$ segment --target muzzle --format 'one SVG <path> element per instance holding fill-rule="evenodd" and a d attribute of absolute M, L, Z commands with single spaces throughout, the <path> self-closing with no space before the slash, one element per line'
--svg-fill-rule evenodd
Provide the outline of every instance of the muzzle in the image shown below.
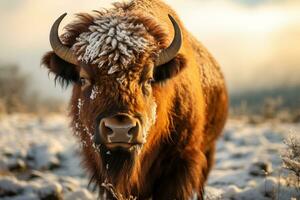
<path fill-rule="evenodd" d="M 101 119 L 98 127 L 98 132 L 101 143 L 105 145 L 108 149 L 112 149 L 119 148 L 129 149 L 133 146 L 138 145 L 142 145 L 143 143 L 142 128 L 140 121 L 136 118 L 124 113 L 120 113 L 122 114 L 117 114 L 110 117 L 106 117 Z"/>

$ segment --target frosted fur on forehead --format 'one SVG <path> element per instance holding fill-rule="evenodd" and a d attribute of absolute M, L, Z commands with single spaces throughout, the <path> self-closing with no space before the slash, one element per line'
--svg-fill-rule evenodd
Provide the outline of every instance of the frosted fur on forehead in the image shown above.
<path fill-rule="evenodd" d="M 130 63 L 134 62 L 139 54 L 145 51 L 148 46 L 148 42 L 145 37 L 146 29 L 143 24 L 137 22 L 137 17 L 133 16 L 127 16 L 124 14 L 116 13 L 118 14 L 110 14 L 94 20 L 92 25 L 89 26 L 89 31 L 80 34 L 72 48 L 73 48 L 80 61 L 93 64 L 97 64 L 99 68 L 107 65 L 109 68 L 108 75 L 128 67 Z"/>

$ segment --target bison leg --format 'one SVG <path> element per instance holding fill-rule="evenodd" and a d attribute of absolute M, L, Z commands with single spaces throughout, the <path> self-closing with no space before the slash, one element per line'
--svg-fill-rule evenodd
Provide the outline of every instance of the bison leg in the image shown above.
<path fill-rule="evenodd" d="M 213 145 L 209 148 L 208 149 L 205 154 L 207 162 L 207 167 L 204 173 L 205 180 L 207 180 L 210 170 L 213 168 L 214 162 L 215 148 L 215 144 L 211 144 Z"/>
<path fill-rule="evenodd" d="M 205 156 L 207 161 L 207 167 L 203 169 L 203 173 L 201 173 L 200 176 L 203 174 L 204 179 L 203 180 L 205 183 L 208 178 L 209 173 L 212 168 L 214 164 L 215 147 L 215 144 L 211 144 L 213 145 L 205 152 Z M 202 200 L 204 199 L 205 191 L 204 184 L 200 185 L 198 195 L 196 199 L 198 200 Z"/>

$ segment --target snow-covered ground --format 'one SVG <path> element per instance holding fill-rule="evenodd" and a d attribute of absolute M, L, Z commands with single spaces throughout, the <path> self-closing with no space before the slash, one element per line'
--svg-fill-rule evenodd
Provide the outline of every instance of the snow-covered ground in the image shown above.
<path fill-rule="evenodd" d="M 96 195 L 87 189 L 88 178 L 80 166 L 79 145 L 70 132 L 68 119 L 61 115 L 52 115 L 45 117 L 18 114 L 4 117 L 0 117 L 0 199 L 28 200 L 33 199 L 66 199 L 70 200 L 83 199 L 96 199 Z M 278 199 L 300 199 L 300 192 L 289 186 L 285 179 L 286 173 L 282 168 L 280 153 L 284 148 L 283 140 L 290 134 L 300 133 L 300 124 L 287 124 L 271 122 L 253 125 L 242 121 L 229 120 L 223 135 L 218 142 L 215 167 L 210 175 L 206 192 L 207 199 L 255 199 L 259 200 Z"/>

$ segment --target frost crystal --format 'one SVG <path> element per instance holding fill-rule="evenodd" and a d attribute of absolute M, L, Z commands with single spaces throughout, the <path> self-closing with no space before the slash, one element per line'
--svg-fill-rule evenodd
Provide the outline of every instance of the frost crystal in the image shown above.
<path fill-rule="evenodd" d="M 85 133 L 89 136 L 90 140 L 93 141 L 93 136 L 87 127 L 84 128 Z"/>
<path fill-rule="evenodd" d="M 78 110 L 78 114 L 80 115 L 82 106 L 83 106 L 83 102 L 79 97 L 77 106 Z"/>
<path fill-rule="evenodd" d="M 148 45 L 146 38 L 142 35 L 145 35 L 146 29 L 143 24 L 136 22 L 136 17 L 128 16 L 118 13 L 116 14 L 108 14 L 108 16 L 103 16 L 99 19 L 95 19 L 93 24 L 89 27 L 89 31 L 81 33 L 77 39 L 77 42 L 72 46 L 78 56 L 78 60 L 88 63 L 97 64 L 99 68 L 105 66 L 109 66 L 108 74 L 112 74 L 116 72 L 128 67 L 128 65 L 136 59 L 136 55 L 145 51 Z"/>
<path fill-rule="evenodd" d="M 287 145 L 286 151 L 283 153 L 282 158 L 284 165 L 284 167 L 292 171 L 299 177 L 300 177 L 300 137 L 298 136 L 291 135 L 285 140 L 285 144 Z"/>
<path fill-rule="evenodd" d="M 94 86 L 91 93 L 90 98 L 92 100 L 96 99 L 97 96 L 99 92 L 98 86 Z"/>
<path fill-rule="evenodd" d="M 75 124 L 74 134 L 77 136 L 81 135 L 80 134 L 80 125 L 77 121 Z"/>
<path fill-rule="evenodd" d="M 120 85 L 124 85 L 126 80 L 126 76 L 124 75 L 120 76 L 122 77 L 117 78 L 117 82 L 118 81 Z"/>

